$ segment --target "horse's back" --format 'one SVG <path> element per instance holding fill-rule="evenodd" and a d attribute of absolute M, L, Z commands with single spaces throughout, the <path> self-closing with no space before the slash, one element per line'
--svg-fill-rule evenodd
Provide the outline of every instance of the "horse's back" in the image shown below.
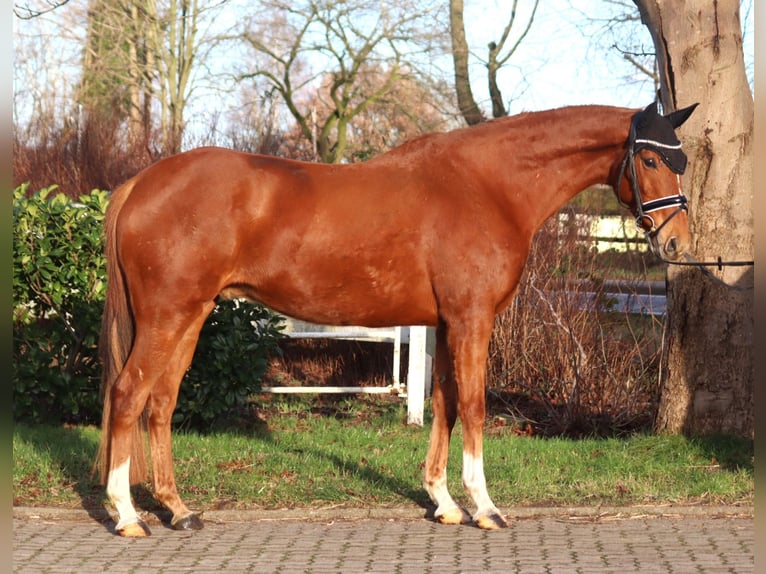
<path fill-rule="evenodd" d="M 428 191 L 418 185 L 417 179 L 383 166 L 332 166 L 294 161 L 215 148 L 201 148 L 162 160 L 137 175 L 118 222 L 121 256 L 129 278 L 158 294 L 183 279 L 199 299 L 221 295 L 250 297 L 288 314 L 326 323 L 399 324 L 433 323 L 437 312 L 429 276 L 428 256 L 436 226 L 424 204 Z"/>

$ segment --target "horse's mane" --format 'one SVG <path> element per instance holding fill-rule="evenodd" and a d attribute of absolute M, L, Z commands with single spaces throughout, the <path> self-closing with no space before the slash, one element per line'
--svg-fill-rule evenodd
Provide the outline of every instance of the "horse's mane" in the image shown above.
<path fill-rule="evenodd" d="M 428 133 L 414 137 L 387 152 L 377 156 L 377 159 L 393 158 L 418 152 L 437 151 L 460 141 L 480 141 L 494 131 L 501 138 L 510 132 L 511 127 L 522 127 L 531 131 L 550 129 L 551 123 L 562 122 L 559 128 L 574 128 L 577 135 L 582 137 L 584 142 L 591 140 L 593 133 L 599 139 L 605 126 L 597 118 L 613 117 L 622 113 L 627 117 L 636 111 L 628 108 L 600 105 L 585 104 L 535 111 L 528 111 L 510 116 L 489 119 L 476 125 L 462 127 L 448 131 Z M 620 134 L 624 126 L 611 125 Z"/>
<path fill-rule="evenodd" d="M 414 136 L 397 146 L 373 159 L 379 159 L 390 158 L 436 148 L 461 139 L 480 136 L 488 131 L 506 129 L 510 126 L 530 121 L 531 118 L 538 117 L 542 119 L 546 116 L 572 112 L 577 108 L 592 108 L 596 106 L 571 106 L 567 108 L 561 108 L 539 111 L 529 111 L 499 118 L 492 118 L 472 126 L 463 126 L 448 131 L 434 132 Z"/>

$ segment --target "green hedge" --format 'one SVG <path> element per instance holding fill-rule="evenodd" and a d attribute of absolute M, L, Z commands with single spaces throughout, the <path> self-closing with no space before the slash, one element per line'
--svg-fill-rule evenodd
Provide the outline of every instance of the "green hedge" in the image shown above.
<path fill-rule="evenodd" d="M 96 190 L 74 201 L 50 187 L 31 194 L 26 184 L 14 189 L 13 204 L 14 229 L 13 234 L 13 337 L 14 341 L 13 404 L 14 420 L 30 422 L 68 422 L 99 423 L 101 410 L 100 389 L 100 365 L 98 361 L 97 343 L 106 290 L 102 227 L 109 193 Z M 174 422 L 189 427 L 205 427 L 244 403 L 249 395 L 259 390 L 269 354 L 277 351 L 282 319 L 260 306 L 236 302 L 227 302 L 216 307 L 203 328 L 195 357 L 182 385 Z"/>

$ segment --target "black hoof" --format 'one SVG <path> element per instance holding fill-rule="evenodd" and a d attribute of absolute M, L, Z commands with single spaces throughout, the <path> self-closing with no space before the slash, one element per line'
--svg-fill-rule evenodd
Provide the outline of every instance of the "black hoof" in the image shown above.
<path fill-rule="evenodd" d="M 174 522 L 171 522 L 171 527 L 176 530 L 200 530 L 205 526 L 199 515 L 195 514 L 191 514 L 182 518 L 181 518 Z"/>

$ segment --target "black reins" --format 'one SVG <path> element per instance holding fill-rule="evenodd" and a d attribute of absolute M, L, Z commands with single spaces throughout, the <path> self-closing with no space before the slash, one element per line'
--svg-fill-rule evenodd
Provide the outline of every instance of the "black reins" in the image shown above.
<path fill-rule="evenodd" d="M 632 121 L 627 146 L 627 152 L 621 164 L 616 188 L 618 201 L 626 207 L 631 207 L 620 199 L 619 186 L 627 170 L 627 177 L 633 193 L 636 207 L 636 226 L 643 231 L 646 237 L 653 255 L 663 262 L 670 265 L 696 267 L 706 276 L 717 284 L 735 290 L 751 290 L 753 286 L 743 287 L 729 284 L 712 274 L 707 267 L 717 267 L 720 272 L 725 267 L 754 266 L 754 261 L 724 261 L 720 256 L 714 261 L 698 261 L 688 253 L 684 255 L 685 261 L 673 261 L 664 258 L 658 250 L 652 240 L 658 235 L 661 229 L 681 211 L 688 211 L 688 200 L 681 190 L 680 175 L 678 175 L 679 186 L 677 194 L 643 202 L 635 167 L 636 139 L 635 121 Z M 650 214 L 655 211 L 675 207 L 677 208 L 657 227 Z M 674 147 L 659 142 L 642 140 L 643 143 L 648 143 L 657 147 Z M 647 229 L 644 223 L 647 219 L 650 223 Z"/>

